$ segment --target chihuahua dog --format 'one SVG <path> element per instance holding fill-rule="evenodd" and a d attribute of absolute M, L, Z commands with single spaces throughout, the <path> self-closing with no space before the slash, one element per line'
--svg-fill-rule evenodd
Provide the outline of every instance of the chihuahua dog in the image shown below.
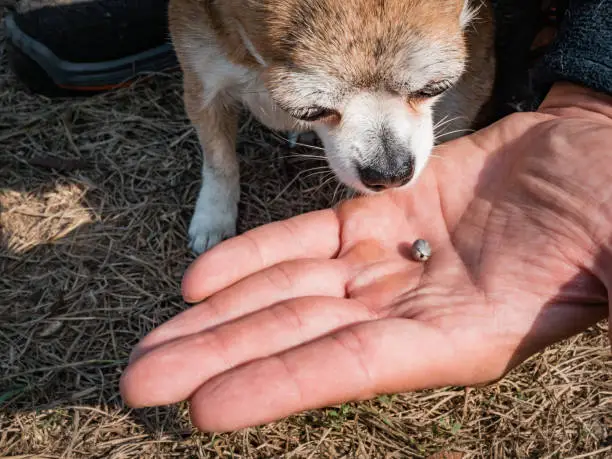
<path fill-rule="evenodd" d="M 200 254 L 222 240 L 235 234 L 239 193 L 239 173 L 235 145 L 240 107 L 245 105 L 256 118 L 270 129 L 289 132 L 315 131 L 323 143 L 329 165 L 341 182 L 360 192 L 372 193 L 413 183 L 425 166 L 436 141 L 435 125 L 444 123 L 451 134 L 445 140 L 459 136 L 475 124 L 491 96 L 494 77 L 493 24 L 489 4 L 479 0 L 171 0 L 169 7 L 170 32 L 184 76 L 184 100 L 187 113 L 197 132 L 204 154 L 202 184 L 189 230 L 191 249 Z"/>

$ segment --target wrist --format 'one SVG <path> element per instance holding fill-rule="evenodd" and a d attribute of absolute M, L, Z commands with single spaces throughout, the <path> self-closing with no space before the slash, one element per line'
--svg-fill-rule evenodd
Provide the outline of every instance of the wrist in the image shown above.
<path fill-rule="evenodd" d="M 557 82 L 551 88 L 544 100 L 539 107 L 539 112 L 561 117 L 578 117 L 595 120 L 612 124 L 612 96 L 583 86 L 568 82 Z"/>

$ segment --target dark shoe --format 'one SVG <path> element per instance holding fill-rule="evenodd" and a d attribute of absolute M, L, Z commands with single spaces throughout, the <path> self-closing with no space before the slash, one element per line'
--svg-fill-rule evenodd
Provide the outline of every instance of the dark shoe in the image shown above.
<path fill-rule="evenodd" d="M 98 93 L 126 85 L 143 74 L 165 71 L 178 67 L 175 54 L 169 40 L 167 21 L 167 10 L 168 0 L 99 0 L 90 2 L 49 6 L 23 13 L 12 13 L 5 18 L 5 31 L 9 63 L 18 78 L 32 91 L 51 96 Z"/>

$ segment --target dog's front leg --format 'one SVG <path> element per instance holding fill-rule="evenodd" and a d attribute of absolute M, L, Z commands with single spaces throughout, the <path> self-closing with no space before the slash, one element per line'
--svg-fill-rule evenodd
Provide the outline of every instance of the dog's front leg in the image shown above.
<path fill-rule="evenodd" d="M 239 169 L 235 146 L 239 111 L 231 99 L 222 93 L 216 95 L 209 101 L 197 74 L 185 70 L 184 75 L 184 94 L 186 111 L 198 134 L 203 153 L 202 182 L 189 230 L 190 246 L 193 251 L 199 254 L 213 247 L 224 239 L 236 235 L 237 208 L 240 192 L 239 185 Z"/>

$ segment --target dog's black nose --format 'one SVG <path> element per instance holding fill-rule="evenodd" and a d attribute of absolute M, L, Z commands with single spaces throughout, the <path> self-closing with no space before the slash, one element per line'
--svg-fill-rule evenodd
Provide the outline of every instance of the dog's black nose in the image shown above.
<path fill-rule="evenodd" d="M 399 167 L 391 169 L 387 167 L 368 166 L 358 167 L 358 171 L 361 182 L 369 189 L 376 192 L 391 188 L 403 186 L 411 180 L 414 174 L 414 162 L 412 158 Z"/>

